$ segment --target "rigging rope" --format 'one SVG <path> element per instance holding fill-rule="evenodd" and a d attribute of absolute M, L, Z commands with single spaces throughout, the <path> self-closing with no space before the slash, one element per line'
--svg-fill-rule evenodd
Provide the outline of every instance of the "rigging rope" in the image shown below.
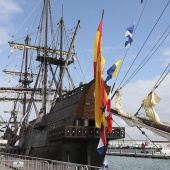
<path fill-rule="evenodd" d="M 51 45 L 52 43 L 52 48 L 55 49 L 55 38 L 53 24 L 52 14 L 51 5 L 51 1 L 49 1 L 49 10 L 50 20 L 50 24 L 51 32 L 52 40 Z"/>
<path fill-rule="evenodd" d="M 155 90 L 162 82 L 166 77 L 170 71 L 170 68 L 165 75 L 164 75 L 165 72 L 168 68 L 170 64 L 170 62 L 168 65 L 158 80 L 154 86 L 153 90 Z M 142 107 L 143 107 L 143 104 L 141 104 L 140 108 L 138 110 L 135 114 L 134 116 L 139 115 L 139 112 Z M 163 77 L 162 78 L 163 75 L 165 76 Z"/>
<path fill-rule="evenodd" d="M 119 76 L 119 74 L 123 65 L 127 55 L 129 49 L 127 49 L 123 58 L 122 63 L 119 70 L 118 71 L 116 78 L 111 90 L 111 94 L 113 92 L 116 82 Z M 137 24 L 134 31 L 133 38 L 137 29 L 142 16 L 147 3 L 147 0 L 146 0 L 143 8 L 142 9 L 141 13 L 138 20 Z M 130 68 L 133 66 L 131 65 L 129 69 L 125 75 L 117 89 L 119 89 L 123 81 L 127 75 L 130 70 Z M 111 100 L 112 100 L 116 93 L 116 89 L 113 95 L 112 94 Z"/>
<path fill-rule="evenodd" d="M 141 131 L 142 135 L 144 135 L 148 140 L 154 144 L 154 146 L 156 146 L 158 148 L 154 142 L 149 138 L 143 130 L 141 130 L 141 128 L 137 126 L 137 128 Z M 167 154 L 165 154 L 161 152 L 161 154 L 169 160 L 169 158 L 165 155 Z"/>
<path fill-rule="evenodd" d="M 154 89 L 156 89 L 161 83 L 165 78 L 168 74 L 170 72 L 170 69 L 167 71 L 167 73 L 164 75 L 164 74 L 170 65 L 170 62 L 162 74 L 161 77 L 158 80 L 155 85 L 155 84 Z M 162 77 L 164 75 L 164 77 Z M 161 79 L 162 78 L 162 79 Z"/>
<path fill-rule="evenodd" d="M 84 56 L 85 60 L 84 64 L 86 64 L 86 68 L 87 68 L 87 70 L 86 73 L 83 72 L 83 70 L 81 71 L 83 75 L 83 79 L 82 79 L 82 82 L 87 82 L 86 77 L 88 75 L 89 76 L 90 74 L 87 73 L 90 71 L 90 69 L 93 65 L 92 64 L 89 65 L 89 67 L 87 66 L 87 63 L 89 63 L 89 62 L 87 62 L 87 57 L 85 51 L 84 43 L 83 42 L 84 42 L 84 40 L 81 35 L 85 35 L 83 33 L 79 34 L 80 35 L 80 41 L 82 46 L 82 49 L 84 54 L 83 56 Z M 80 32 L 83 31 L 80 29 Z M 78 59 L 78 56 L 77 59 Z M 81 28 L 81 27 L 80 27 Z"/>
<path fill-rule="evenodd" d="M 137 24 L 134 31 L 133 37 L 134 39 L 135 34 L 137 29 L 142 16 L 147 3 L 147 0 L 146 0 L 143 8 L 142 9 L 141 13 L 137 22 Z M 118 72 L 118 74 L 116 78 L 115 83 L 116 83 L 119 73 L 122 67 L 127 55 L 129 49 L 127 49 L 124 57 L 120 68 Z M 129 69 L 122 80 L 118 88 L 118 90 L 120 86 L 126 76 L 130 70 L 131 66 Z"/>
<path fill-rule="evenodd" d="M 32 10 L 27 17 L 23 22 L 16 30 L 14 34 L 16 34 L 22 27 L 27 21 L 35 10 L 41 1 L 42 0 L 39 0 Z M 14 36 L 14 35 L 10 38 L 12 39 Z M 11 41 L 11 40 L 10 39 L 10 41 Z"/>
<path fill-rule="evenodd" d="M 145 45 L 147 41 L 151 35 L 156 26 L 161 18 L 163 14 L 168 6 L 170 2 L 169 0 L 168 2 L 164 8 L 156 22 L 153 27 L 146 39 L 141 48 L 137 54 L 134 60 L 131 65 L 126 74 L 122 80 L 118 88 L 120 88 L 121 85 L 127 75 L 131 68 L 134 63 L 142 50 Z"/>
<path fill-rule="evenodd" d="M 141 63 L 131 75 L 130 77 L 129 75 L 129 77 L 121 87 L 122 88 L 137 74 L 143 67 L 150 59 L 155 53 L 165 40 L 170 34 L 170 30 L 168 33 L 162 41 L 154 51 L 154 49 L 165 34 L 166 32 L 170 27 L 170 25 L 169 25 L 162 35 L 153 47 L 148 54 Z M 150 56 L 150 57 L 147 56 L 151 55 Z M 152 51 L 152 55 L 151 53 Z"/>
<path fill-rule="evenodd" d="M 84 76 L 83 70 L 79 61 L 78 57 L 76 57 L 78 64 L 79 67 L 84 79 L 85 79 L 85 74 Z M 71 42 L 71 40 L 67 33 L 66 29 L 65 32 L 66 37 L 67 37 L 70 39 L 66 42 L 70 41 L 68 42 Z M 75 46 L 73 46 L 73 50 L 75 54 Z M 69 34 L 73 34 L 72 28 L 71 30 L 72 32 Z M 81 77 L 79 73 L 77 71 L 77 74 Z M 73 68 L 76 70 L 76 67 Z M 64 28 L 65 30 L 65 27 Z M 68 43 L 67 44 L 68 46 Z"/>

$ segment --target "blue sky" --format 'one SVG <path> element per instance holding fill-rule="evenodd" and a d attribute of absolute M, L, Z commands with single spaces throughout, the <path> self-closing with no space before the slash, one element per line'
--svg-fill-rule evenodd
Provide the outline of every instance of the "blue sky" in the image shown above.
<path fill-rule="evenodd" d="M 104 75 L 106 78 L 106 70 L 115 62 L 119 59 L 124 57 L 126 50 L 124 46 L 126 39 L 124 35 L 127 28 L 135 22 L 137 24 L 141 12 L 146 0 L 141 5 L 140 0 L 118 0 L 120 1 L 110 0 L 101 1 L 93 0 L 86 0 L 82 1 L 78 0 L 53 0 L 53 13 L 55 17 L 55 21 L 58 22 L 62 14 L 62 4 L 63 6 L 63 15 L 66 28 L 70 29 L 74 27 L 79 19 L 81 21 L 80 25 L 81 27 L 78 31 L 75 44 L 77 53 L 77 57 L 80 63 L 82 63 L 82 69 L 85 75 L 85 79 L 81 76 L 76 78 L 77 83 L 81 81 L 86 82 L 90 81 L 93 77 L 93 44 L 96 31 L 101 18 L 102 12 L 104 10 L 103 30 L 102 53 L 106 60 L 105 71 Z M 11 40 L 17 40 L 23 43 L 26 32 L 25 28 L 28 27 L 30 31 L 37 15 L 40 14 L 41 8 L 42 0 L 1 0 L 0 5 L 1 9 L 0 14 L 0 66 L 2 71 L 7 63 L 8 65 L 7 57 L 9 54 L 10 49 L 7 43 L 13 35 L 15 37 Z M 132 45 L 128 51 L 125 61 L 117 81 L 117 86 L 121 82 L 123 77 L 136 56 L 139 53 L 138 57 L 127 77 L 134 71 L 140 62 L 144 59 L 163 33 L 170 23 L 169 21 L 170 5 L 169 5 L 160 19 L 145 45 L 143 47 L 140 53 L 139 52 L 146 39 L 150 33 L 154 25 L 168 2 L 168 0 L 157 1 L 153 0 L 148 0 L 142 16 L 134 36 Z M 125 110 L 130 113 L 135 113 L 140 106 L 142 100 L 150 91 L 167 65 L 170 61 L 170 37 L 167 37 L 165 41 L 139 73 L 122 90 L 124 98 L 122 100 Z M 157 90 L 161 99 L 160 106 L 158 108 L 158 114 L 161 118 L 170 122 L 168 107 L 170 103 L 169 96 L 170 77 L 167 77 L 158 90 Z M 135 138 L 142 138 L 139 131 L 132 128 L 127 127 L 127 130 L 130 135 Z M 115 118 L 115 120 L 119 122 L 120 126 L 127 126 L 122 120 Z M 159 137 L 149 132 L 148 132 L 154 140 Z M 115 80 L 114 78 L 107 83 L 112 86 Z M 0 73 L 1 84 L 3 81 L 4 73 Z M 114 101 L 112 103 L 114 107 Z"/>

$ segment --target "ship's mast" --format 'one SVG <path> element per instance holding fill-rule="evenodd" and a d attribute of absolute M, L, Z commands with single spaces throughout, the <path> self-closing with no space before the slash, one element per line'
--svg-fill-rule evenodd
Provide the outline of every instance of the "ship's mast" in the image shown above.
<path fill-rule="evenodd" d="M 61 63 L 62 63 L 62 51 L 63 37 L 63 18 L 61 18 L 60 23 L 61 27 L 59 28 L 61 28 L 60 41 L 60 74 L 61 84 L 59 88 L 59 96 L 63 95 L 62 94 L 62 71 L 63 67 Z"/>
<path fill-rule="evenodd" d="M 62 71 L 60 77 L 61 75 L 59 82 L 58 81 L 56 92 L 59 92 L 61 84 L 62 84 L 62 80 L 63 78 L 68 65 L 68 62 L 70 61 L 68 61 L 71 55 L 71 51 L 73 47 L 74 41 L 77 34 L 78 29 L 80 24 L 80 20 L 79 20 L 76 27 L 72 40 L 67 54 L 64 66 L 62 67 Z M 57 95 L 59 93 L 55 93 L 52 104 L 52 109 L 54 106 L 55 101 L 57 97 Z"/>
<path fill-rule="evenodd" d="M 54 95 L 52 107 L 57 97 L 62 95 L 62 92 L 67 92 L 67 90 L 63 90 L 63 78 L 68 66 L 75 61 L 70 59 L 76 55 L 76 52 L 71 52 L 74 46 L 74 41 L 79 27 L 80 21 L 78 21 L 70 46 L 68 51 L 63 51 L 63 40 L 64 42 L 63 36 L 65 31 L 64 27 L 63 14 L 60 20 L 60 46 L 58 50 L 57 47 L 53 48 L 48 47 L 47 43 L 48 41 L 48 23 L 49 23 L 48 19 L 52 20 L 51 15 L 50 0 L 43 0 L 44 4 L 43 11 L 43 23 L 41 19 L 41 28 L 43 24 L 44 30 L 43 34 L 44 38 L 42 44 L 41 40 L 38 46 L 32 45 L 29 44 L 30 37 L 27 35 L 26 39 L 24 44 L 17 43 L 13 42 L 9 42 L 10 47 L 14 50 L 16 48 L 24 50 L 24 56 L 22 65 L 21 72 L 13 72 L 5 70 L 4 72 L 7 74 L 20 75 L 20 79 L 19 82 L 22 83 L 22 87 L 6 87 L 0 88 L 0 93 L 7 92 L 14 93 L 18 93 L 17 103 L 22 101 L 23 105 L 22 112 L 23 110 L 23 122 L 27 122 L 29 117 L 32 104 L 34 104 L 35 113 L 41 118 L 47 114 L 47 107 L 46 103 L 47 99 L 47 92 Z M 29 70 L 29 65 L 28 52 L 31 48 L 31 50 L 36 50 L 38 53 L 36 60 L 37 61 L 41 62 L 40 69 L 38 74 L 29 73 L 28 68 Z M 59 74 L 59 80 L 54 79 L 56 87 L 56 89 L 51 89 L 48 92 L 47 85 L 48 78 L 47 75 L 48 71 L 53 72 L 52 67 L 49 71 L 47 66 L 51 67 L 52 65 L 57 68 L 59 66 L 60 69 Z M 40 102 L 41 99 L 41 108 L 39 114 L 34 102 Z M 29 87 L 28 89 L 29 84 L 33 82 L 33 75 L 37 77 L 33 88 Z M 1 98 L 0 96 L 0 101 L 8 101 L 6 100 L 14 101 L 16 98 Z M 37 88 L 38 84 L 42 79 L 42 88 Z M 43 96 L 35 99 L 34 96 L 35 94 Z M 55 78 L 55 76 L 56 72 L 51 74 Z M 60 57 L 50 57 L 54 55 L 58 56 Z M 21 98 L 21 94 L 23 94 L 23 101 Z M 30 76 L 32 79 L 29 79 Z M 39 30 L 42 31 L 42 29 Z M 70 78 L 70 73 L 69 76 Z"/>
<path fill-rule="evenodd" d="M 26 114 L 26 110 L 27 100 L 27 93 L 22 90 L 24 89 L 28 89 L 29 84 L 33 82 L 33 80 L 27 77 L 31 77 L 31 73 L 28 73 L 28 49 L 24 47 L 23 57 L 22 61 L 22 65 L 20 73 L 18 72 L 19 77 L 20 75 L 19 81 L 22 85 L 22 87 L 19 87 L 18 92 L 21 90 L 22 92 L 18 94 L 17 98 L 7 98 L 1 99 L 0 97 L 0 100 L 5 101 L 14 101 L 14 106 L 12 111 L 10 111 L 11 115 L 11 116 L 7 125 L 9 128 L 9 125 L 10 123 L 14 123 L 15 129 L 16 131 L 18 123 L 17 120 L 17 115 L 18 111 L 16 110 L 18 101 L 22 103 L 23 104 L 22 111 L 23 118 Z M 4 88 L 0 88 L 0 91 L 3 92 L 3 91 L 6 92 L 10 91 L 10 89 L 10 88 L 8 88 L 2 87 Z M 29 45 L 29 38 L 28 34 L 25 39 L 25 45 Z M 16 88 L 11 88 L 11 89 L 14 92 L 16 92 Z M 20 98 L 20 95 L 23 94 L 23 99 Z M 10 72 L 8 73 L 12 73 L 14 72 Z M 12 121 L 13 118 L 13 122 Z M 15 75 L 15 72 L 14 73 Z"/>
<path fill-rule="evenodd" d="M 42 103 L 43 115 L 46 115 L 46 98 L 47 82 L 47 44 L 48 28 L 48 8 L 49 0 L 44 0 L 44 4 L 45 14 L 44 12 L 45 17 L 44 15 L 45 21 L 45 27 L 44 38 L 45 36 L 44 43 L 44 68 L 43 83 L 43 99 Z"/>
<path fill-rule="evenodd" d="M 28 49 L 25 49 L 25 71 L 24 80 L 23 85 L 24 83 L 24 88 L 27 88 L 27 82 L 28 68 Z M 23 118 L 25 116 L 26 112 L 26 99 L 27 101 L 26 97 L 26 93 L 24 93 L 23 104 Z M 28 45 L 29 38 L 28 34 L 25 40 L 25 44 Z"/>

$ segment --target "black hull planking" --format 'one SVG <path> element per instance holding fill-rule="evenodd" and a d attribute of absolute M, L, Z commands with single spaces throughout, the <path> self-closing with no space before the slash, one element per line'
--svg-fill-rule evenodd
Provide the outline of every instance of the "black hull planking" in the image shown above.
<path fill-rule="evenodd" d="M 37 122 L 37 119 L 31 121 L 26 129 L 22 129 L 19 142 L 19 146 L 15 146 L 11 148 L 8 152 L 16 153 L 36 157 L 46 158 L 49 159 L 63 161 L 96 166 L 101 166 L 103 162 L 104 155 L 100 156 L 97 151 L 97 147 L 99 142 L 101 130 L 95 127 L 94 112 L 94 80 L 87 84 L 83 85 L 76 89 L 62 96 L 56 100 L 55 105 L 51 111 L 42 118 L 41 122 Z M 111 134 L 107 134 L 107 139 L 110 140 L 120 139 L 125 137 L 125 129 L 118 127 L 114 127 Z M 106 86 L 107 93 L 110 89 L 110 86 Z"/>

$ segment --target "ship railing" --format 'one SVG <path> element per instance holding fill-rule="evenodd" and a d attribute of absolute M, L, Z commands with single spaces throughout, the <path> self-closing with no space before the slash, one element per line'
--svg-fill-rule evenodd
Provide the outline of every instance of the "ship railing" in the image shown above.
<path fill-rule="evenodd" d="M 101 132 L 102 131 L 98 128 L 93 127 L 89 126 L 64 126 L 66 127 L 61 127 L 55 128 L 49 131 L 48 134 L 48 140 L 49 142 L 57 140 L 63 138 L 100 138 Z M 125 128 L 123 127 L 113 127 L 111 133 L 106 133 L 106 137 L 109 139 L 120 139 L 125 137 Z"/>
<path fill-rule="evenodd" d="M 22 155 L 12 154 L 8 153 L 0 152 L 0 170 L 8 170 L 12 169 L 19 170 L 110 170 L 107 168 L 103 168 L 94 166 L 78 164 L 68 162 L 64 162 L 60 161 L 46 159 L 35 157 L 26 156 Z"/>
<path fill-rule="evenodd" d="M 77 88 L 71 91 L 70 91 L 67 93 L 63 95 L 56 99 L 56 101 L 60 101 L 70 97 L 75 94 L 80 92 L 81 91 L 82 91 L 84 86 L 81 86 Z"/>

